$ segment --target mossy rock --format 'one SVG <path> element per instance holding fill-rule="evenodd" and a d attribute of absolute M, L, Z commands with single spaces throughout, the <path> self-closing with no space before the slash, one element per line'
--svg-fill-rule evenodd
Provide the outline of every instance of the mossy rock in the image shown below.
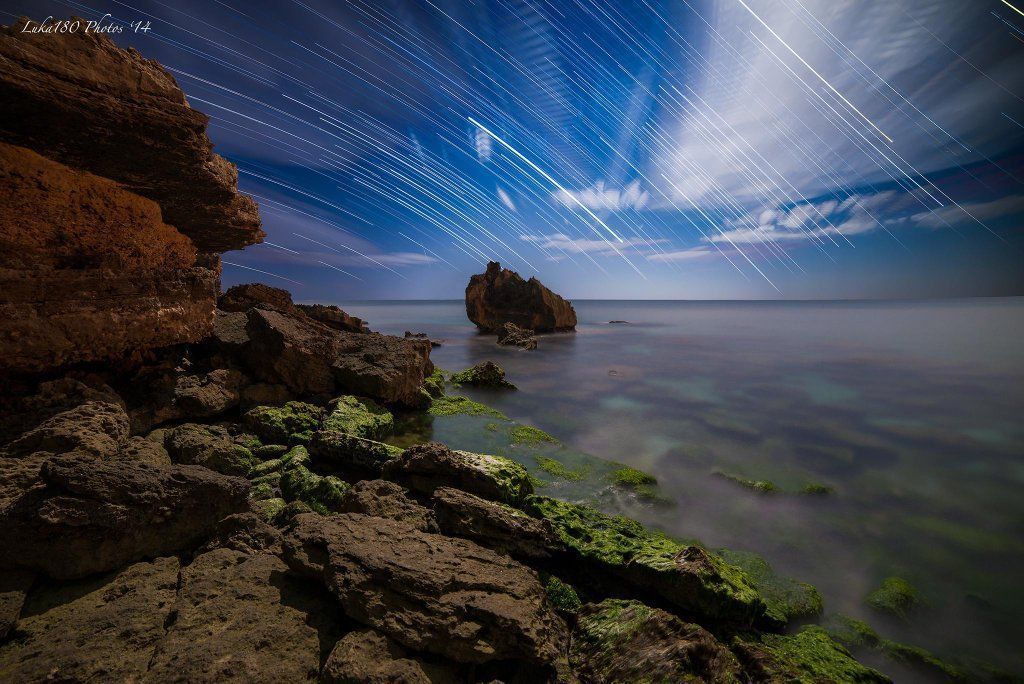
<path fill-rule="evenodd" d="M 549 520 L 565 545 L 574 551 L 590 571 L 603 575 L 612 583 L 626 581 L 638 589 L 658 595 L 668 602 L 716 622 L 749 625 L 759 622 L 765 614 L 766 605 L 743 571 L 698 546 L 684 544 L 661 533 L 649 530 L 638 522 L 621 516 L 608 516 L 588 506 L 560 501 L 546 497 L 532 496 L 524 503 L 525 509 L 532 514 Z"/>
<path fill-rule="evenodd" d="M 288 446 L 281 444 L 275 444 L 263 445 L 261 444 L 255 448 L 251 449 L 254 455 L 265 461 L 279 458 L 281 456 L 288 451 Z"/>
<path fill-rule="evenodd" d="M 246 476 L 260 461 L 247 446 L 236 442 L 236 438 L 230 434 L 226 427 L 219 425 L 206 425 L 191 423 L 184 423 L 164 433 L 164 445 L 173 463 L 179 463 L 200 465 L 226 475 L 239 476 Z"/>
<path fill-rule="evenodd" d="M 457 395 L 455 396 L 443 396 L 433 399 L 428 410 L 431 415 L 440 416 L 469 415 L 473 416 L 482 415 L 508 420 L 507 416 L 497 410 L 463 396 Z"/>
<path fill-rule="evenodd" d="M 249 497 L 250 501 L 255 501 L 271 499 L 276 497 L 275 488 L 270 482 L 262 481 L 261 482 L 254 484 L 250 490 Z"/>
<path fill-rule="evenodd" d="M 717 549 L 718 553 L 725 561 L 742 569 L 761 595 L 767 607 L 766 617 L 781 627 L 791 620 L 820 615 L 823 609 L 823 602 L 820 594 L 814 586 L 788 577 L 777 575 L 766 560 L 755 553 L 725 549 Z"/>
<path fill-rule="evenodd" d="M 471 368 L 452 374 L 450 379 L 453 384 L 466 385 L 496 389 L 516 389 L 515 385 L 505 380 L 505 371 L 499 366 L 490 361 L 486 361 L 476 365 Z"/>
<path fill-rule="evenodd" d="M 326 431 L 336 431 L 367 439 L 379 441 L 390 435 L 394 429 L 394 419 L 391 412 L 369 399 L 352 396 L 342 396 L 333 400 L 328 406 L 327 414 L 322 423 L 322 429 Z"/>
<path fill-rule="evenodd" d="M 558 613 L 566 617 L 574 616 L 582 606 L 582 602 L 573 586 L 552 575 L 546 575 L 542 574 L 541 578 L 550 603 Z"/>
<path fill-rule="evenodd" d="M 832 494 L 836 490 L 832 486 L 819 483 L 810 483 L 802 487 L 799 493 L 818 496 Z"/>
<path fill-rule="evenodd" d="M 315 431 L 319 429 L 323 418 L 323 409 L 304 402 L 292 401 L 280 407 L 266 406 L 255 407 L 244 414 L 243 420 L 247 427 L 266 443 L 271 443 L 292 445 L 308 443 Z"/>
<path fill-rule="evenodd" d="M 482 473 L 492 481 L 494 489 L 498 494 L 494 499 L 517 506 L 526 497 L 532 494 L 532 486 L 528 472 L 522 465 L 511 459 L 501 456 L 486 454 L 480 454 L 456 450 L 455 453 L 465 458 L 469 466 Z"/>
<path fill-rule="evenodd" d="M 355 470 L 378 477 L 385 463 L 400 456 L 402 452 L 400 448 L 380 442 L 333 430 L 322 430 L 315 434 L 309 445 L 310 451 L 316 461 L 326 463 L 337 468 Z"/>
<path fill-rule="evenodd" d="M 281 498 L 268 498 L 252 502 L 252 510 L 263 519 L 268 522 L 273 523 L 278 517 L 287 504 L 285 500 Z"/>
<path fill-rule="evenodd" d="M 622 464 L 616 463 L 612 465 L 616 468 L 607 476 L 610 481 L 617 486 L 627 488 L 634 488 L 645 485 L 653 485 L 657 484 L 657 479 L 653 476 L 638 469 Z"/>
<path fill-rule="evenodd" d="M 778 491 L 778 487 L 772 482 L 767 480 L 754 480 L 716 470 L 712 474 L 717 477 L 733 482 L 748 489 L 761 493 L 773 493 Z"/>
<path fill-rule="evenodd" d="M 903 578 L 892 576 L 884 579 L 881 585 L 865 598 L 865 603 L 874 610 L 892 615 L 904 620 L 908 618 L 909 614 L 920 605 L 921 600 L 915 588 Z"/>
<path fill-rule="evenodd" d="M 820 684 L 824 682 L 838 682 L 860 684 L 888 684 L 891 680 L 883 674 L 865 666 L 855 660 L 848 650 L 831 638 L 827 631 L 813 624 L 792 635 L 766 634 L 757 642 L 736 641 L 734 649 L 753 681 L 787 682 L 793 684 Z"/>
<path fill-rule="evenodd" d="M 435 368 L 431 375 L 424 379 L 423 388 L 431 398 L 436 398 L 444 395 L 446 384 L 446 372 L 439 368 Z"/>
<path fill-rule="evenodd" d="M 581 481 L 588 475 L 589 468 L 572 469 L 566 466 L 561 462 L 554 458 L 543 456 L 533 456 L 540 469 L 557 479 L 568 481 Z"/>
<path fill-rule="evenodd" d="M 537 444 L 541 443 L 556 444 L 560 444 L 560 441 L 542 430 L 535 427 L 524 425 L 517 425 L 509 431 L 509 436 L 513 444 Z"/>
<path fill-rule="evenodd" d="M 287 467 L 282 474 L 280 487 L 284 499 L 288 501 L 300 501 L 308 505 L 313 511 L 323 514 L 341 509 L 342 497 L 349 487 L 347 483 L 334 476 L 322 476 L 314 473 L 302 465 L 293 465 Z"/>

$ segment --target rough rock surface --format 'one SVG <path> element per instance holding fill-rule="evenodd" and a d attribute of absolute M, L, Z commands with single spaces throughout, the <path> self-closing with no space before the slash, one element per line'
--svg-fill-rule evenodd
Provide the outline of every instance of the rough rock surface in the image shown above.
<path fill-rule="evenodd" d="M 90 401 L 53 416 L 9 444 L 6 449 L 9 453 L 28 453 L 38 451 L 60 453 L 76 450 L 99 457 L 114 457 L 129 436 L 129 422 L 128 417 L 121 405 L 98 401 Z"/>
<path fill-rule="evenodd" d="M 416 491 L 429 494 L 439 487 L 454 487 L 487 499 L 517 504 L 533 491 L 527 471 L 519 464 L 507 458 L 452 450 L 440 443 L 430 443 L 409 448 L 400 457 L 386 464 L 383 471 L 386 478 L 397 481 Z"/>
<path fill-rule="evenodd" d="M 352 486 L 344 495 L 340 509 L 343 512 L 364 514 L 369 516 L 394 520 L 406 523 L 424 532 L 436 532 L 436 524 L 430 510 L 409 497 L 408 492 L 398 484 L 383 480 L 363 480 Z"/>
<path fill-rule="evenodd" d="M 245 312 L 254 307 L 261 304 L 283 310 L 290 310 L 294 307 L 291 294 L 286 290 L 259 283 L 249 283 L 232 286 L 218 297 L 217 304 L 218 309 L 229 312 Z"/>
<path fill-rule="evenodd" d="M 29 589 L 34 579 L 34 575 L 30 572 L 14 570 L 15 571 L 0 571 L 0 643 L 5 639 L 17 623 Z"/>
<path fill-rule="evenodd" d="M 71 454 L 48 459 L 41 468 L 41 479 L 48 486 L 29 492 L 0 514 L 0 548 L 19 550 L 0 560 L 2 564 L 36 570 L 58 579 L 69 579 L 119 568 L 129 563 L 191 548 L 198 544 L 214 530 L 216 523 L 227 515 L 247 509 L 248 481 L 224 476 L 198 466 L 153 467 L 149 464 L 98 460 L 92 457 Z"/>
<path fill-rule="evenodd" d="M 321 682 L 328 684 L 454 684 L 463 680 L 453 665 L 425 662 L 422 658 L 409 656 L 408 652 L 398 644 L 384 635 L 372 629 L 364 629 L 349 633 L 335 645 L 324 666 Z"/>
<path fill-rule="evenodd" d="M 12 682 L 42 682 L 140 681 L 145 674 L 156 644 L 163 636 L 173 608 L 178 580 L 179 562 L 178 558 L 159 558 L 151 562 L 136 563 L 115 574 L 46 588 L 33 593 L 28 600 L 17 628 L 17 637 L 0 646 L 0 679 Z"/>
<path fill-rule="evenodd" d="M 348 314 L 335 305 L 309 304 L 296 304 L 296 308 L 311 318 L 337 330 L 356 333 L 365 333 L 370 332 L 365 321 L 357 317 Z"/>
<path fill-rule="evenodd" d="M 338 637 L 338 610 L 334 610 L 324 590 L 287 573 L 287 566 L 277 557 L 268 553 L 247 554 L 231 548 L 219 548 L 200 555 L 181 571 L 180 588 L 173 609 L 173 621 L 155 650 L 147 679 L 156 683 L 184 679 L 191 681 L 298 682 L 316 680 L 320 669 L 323 644 L 331 644 Z"/>
<path fill-rule="evenodd" d="M 173 77 L 157 63 L 143 58 L 136 50 L 118 48 L 105 34 L 81 31 L 61 34 L 23 33 L 23 19 L 0 31 L 0 56 L 5 67 L 0 73 L 0 141 L 31 148 L 63 164 L 113 180 L 160 205 L 164 221 L 190 238 L 200 252 L 220 252 L 256 243 L 263 237 L 256 205 L 251 198 L 237 193 L 237 169 L 215 153 L 205 131 L 208 117 L 190 107 Z"/>
<path fill-rule="evenodd" d="M 570 303 L 544 286 L 535 277 L 526 282 L 516 272 L 502 268 L 498 262 L 489 262 L 485 273 L 472 276 L 466 289 L 466 304 L 467 316 L 482 332 L 499 333 L 505 323 L 513 323 L 520 327 L 542 332 L 574 330 L 577 322 L 576 313 Z"/>
<path fill-rule="evenodd" d="M 433 506 L 439 528 L 443 533 L 470 539 L 490 548 L 518 558 L 529 559 L 547 559 L 562 546 L 548 520 L 534 518 L 519 510 L 507 505 L 486 500 L 457 489 L 442 487 L 435 490 L 433 497 Z"/>
<path fill-rule="evenodd" d="M 584 681 L 603 682 L 681 682 L 694 681 L 724 684 L 741 681 L 739 664 L 734 655 L 701 626 L 686 623 L 671 614 L 636 601 L 608 599 L 600 603 L 585 605 L 579 612 L 570 655 L 570 661 L 576 674 Z"/>
<path fill-rule="evenodd" d="M 465 540 L 424 533 L 405 523 L 354 514 L 344 514 L 328 517 L 305 514 L 296 517 L 284 543 L 284 558 L 293 570 L 324 582 L 351 618 L 377 629 L 408 648 L 435 653 L 459 662 L 476 663 L 514 658 L 538 664 L 550 664 L 563 657 L 568 644 L 565 624 L 551 611 L 536 573 L 517 562 Z"/>
<path fill-rule="evenodd" d="M 244 476 L 261 461 L 253 455 L 250 449 L 237 441 L 224 426 L 186 423 L 167 431 L 164 435 L 164 445 L 173 463 L 192 465 L 199 465 L 226 475 Z"/>
<path fill-rule="evenodd" d="M 505 346 L 517 346 L 526 350 L 533 350 L 537 348 L 538 344 L 536 337 L 534 337 L 534 330 L 522 328 L 511 322 L 506 322 L 502 327 L 498 334 L 497 344 Z"/>
<path fill-rule="evenodd" d="M 465 370 L 451 375 L 451 383 L 496 389 L 516 389 L 515 385 L 505 379 L 505 371 L 498 365 L 490 361 L 485 361 Z"/>

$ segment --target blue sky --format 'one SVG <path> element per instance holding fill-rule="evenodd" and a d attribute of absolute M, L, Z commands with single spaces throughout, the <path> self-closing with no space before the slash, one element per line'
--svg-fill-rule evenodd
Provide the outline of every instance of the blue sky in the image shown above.
<path fill-rule="evenodd" d="M 5 24 L 24 14 L 38 20 L 49 15 L 150 22 L 150 30 L 116 37 L 169 68 L 196 108 L 211 116 L 210 133 L 217 151 L 239 165 L 241 188 L 257 197 L 268 236 L 267 243 L 225 255 L 224 285 L 258 280 L 288 288 L 303 301 L 460 297 L 468 277 L 492 258 L 575 298 L 766 298 L 931 297 L 1024 294 L 1024 14 L 1003 0 L 855 2 L 831 0 L 642 0 L 610 3 L 603 0 L 384 1 L 16 2 L 6 3 Z"/>

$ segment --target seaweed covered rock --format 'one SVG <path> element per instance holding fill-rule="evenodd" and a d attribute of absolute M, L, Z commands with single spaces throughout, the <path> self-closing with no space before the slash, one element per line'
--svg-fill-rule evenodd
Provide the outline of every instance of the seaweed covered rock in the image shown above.
<path fill-rule="evenodd" d="M 496 389 L 516 389 L 515 385 L 505 380 L 505 371 L 496 364 L 490 361 L 485 361 L 463 371 L 452 374 L 450 381 L 456 384 L 467 385 Z"/>
<path fill-rule="evenodd" d="M 176 557 L 164 557 L 131 565 L 116 573 L 44 588 L 31 594 L 18 624 L 18 637 L 0 645 L 0 672 L 5 681 L 35 682 L 48 681 L 80 682 L 93 681 L 143 681 L 157 644 L 163 638 L 175 601 L 180 563 Z"/>
<path fill-rule="evenodd" d="M 379 477 L 387 464 L 401 456 L 402 450 L 391 445 L 333 430 L 320 430 L 314 434 L 308 446 L 311 453 L 316 461 L 332 468 L 362 476 Z"/>
<path fill-rule="evenodd" d="M 574 330 L 577 322 L 576 313 L 570 303 L 544 286 L 535 277 L 525 282 L 517 272 L 502 268 L 498 262 L 489 262 L 484 273 L 471 276 L 465 295 L 467 316 L 483 332 L 494 333 L 500 331 L 504 323 L 511 323 L 541 332 Z"/>
<path fill-rule="evenodd" d="M 445 534 L 467 538 L 487 547 L 521 559 L 547 559 L 562 546 L 548 520 L 534 518 L 521 511 L 506 504 L 489 501 L 460 490 L 447 487 L 435 489 L 432 501 L 439 528 Z"/>
<path fill-rule="evenodd" d="M 678 682 L 695 681 L 726 684 L 740 681 L 740 667 L 734 655 L 702 627 L 684 622 L 671 614 L 636 601 L 606 599 L 600 603 L 585 605 L 579 612 L 569 659 L 576 674 L 584 681 L 607 682 Z"/>
<path fill-rule="evenodd" d="M 246 510 L 249 484 L 245 479 L 228 477 L 199 466 L 155 467 L 144 463 L 114 462 L 73 454 L 48 459 L 41 468 L 41 478 L 46 487 L 31 490 L 0 514 L 0 547 L 17 551 L 0 560 L 3 564 L 36 570 L 61 580 L 112 570 L 143 558 L 151 558 L 193 548 L 203 541 L 225 516 Z"/>
<path fill-rule="evenodd" d="M 921 604 L 921 600 L 915 588 L 905 579 L 893 576 L 885 578 L 879 587 L 870 593 L 865 599 L 865 603 L 874 610 L 894 616 L 904 620 Z"/>
<path fill-rule="evenodd" d="M 343 512 L 356 513 L 403 522 L 425 532 L 437 532 L 437 527 L 431 510 L 410 498 L 407 491 L 398 484 L 384 480 L 365 480 L 358 482 L 345 492 L 339 510 Z"/>
<path fill-rule="evenodd" d="M 265 443 L 284 444 L 307 444 L 315 431 L 319 429 L 323 418 L 323 410 L 317 406 L 299 401 L 290 401 L 282 406 L 258 406 L 243 414 L 243 424 Z"/>
<path fill-rule="evenodd" d="M 533 350 L 537 348 L 538 344 L 536 337 L 534 335 L 534 330 L 520 327 L 512 323 L 505 323 L 498 333 L 497 344 L 505 346 L 516 346 L 526 350 Z"/>
<path fill-rule="evenodd" d="M 261 460 L 254 455 L 250 449 L 237 441 L 224 426 L 185 423 L 164 433 L 164 446 L 173 463 L 200 465 L 227 475 L 246 476 Z"/>
<path fill-rule="evenodd" d="M 742 569 L 751 583 L 759 592 L 767 607 L 765 618 L 770 621 L 774 621 L 778 627 L 782 627 L 790 621 L 820 615 L 823 609 L 822 597 L 814 586 L 791 578 L 778 575 L 764 558 L 754 553 L 727 549 L 718 549 L 717 552 L 725 561 Z"/>
<path fill-rule="evenodd" d="M 429 494 L 439 487 L 451 486 L 484 498 L 516 505 L 533 491 L 527 471 L 519 464 L 507 458 L 452 450 L 440 443 L 430 443 L 412 447 L 403 452 L 400 457 L 386 464 L 383 477 L 397 481 L 414 490 Z"/>
<path fill-rule="evenodd" d="M 822 627 L 811 625 L 792 635 L 764 634 L 759 641 L 747 641 L 737 640 L 733 645 L 733 649 L 747 673 L 754 681 L 787 682 L 795 684 L 817 684 L 821 682 L 848 682 L 858 684 L 885 684 L 891 681 L 888 677 L 857 662 L 844 647 L 834 641 Z"/>
<path fill-rule="evenodd" d="M 286 455 L 285 464 L 280 474 L 279 485 L 282 496 L 288 502 L 301 501 L 317 512 L 322 514 L 332 511 L 337 511 L 341 508 L 343 497 L 349 486 L 346 482 L 333 475 L 320 475 L 311 471 L 305 464 L 309 462 L 309 458 L 304 447 L 296 446 Z"/>
<path fill-rule="evenodd" d="M 370 399 L 348 396 L 341 396 L 331 401 L 328 405 L 326 414 L 322 424 L 323 430 L 340 432 L 362 438 L 379 441 L 390 435 L 394 428 L 394 419 L 390 412 Z"/>
<path fill-rule="evenodd" d="M 304 514 L 296 516 L 284 539 L 284 559 L 294 571 L 325 584 L 350 618 L 377 629 L 408 648 L 435 653 L 459 662 L 478 663 L 501 660 L 517 660 L 548 665 L 563 657 L 567 646 L 566 626 L 549 608 L 537 574 L 513 560 L 465 540 L 425 533 L 405 523 L 357 514 L 341 514 L 328 517 Z"/>
<path fill-rule="evenodd" d="M 532 496 L 525 503 L 525 509 L 532 514 L 549 521 L 575 561 L 595 575 L 604 577 L 612 584 L 625 581 L 638 590 L 654 595 L 681 608 L 716 622 L 751 625 L 761 620 L 766 610 L 765 603 L 741 570 L 698 546 L 685 544 L 659 533 L 648 530 L 636 521 L 619 516 L 607 516 L 588 506 L 560 501 L 546 497 Z"/>

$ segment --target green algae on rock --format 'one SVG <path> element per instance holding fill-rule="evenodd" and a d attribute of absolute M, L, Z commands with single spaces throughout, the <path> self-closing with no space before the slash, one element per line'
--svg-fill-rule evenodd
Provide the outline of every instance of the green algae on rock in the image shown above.
<path fill-rule="evenodd" d="M 541 443 L 560 444 L 560 441 L 542 430 L 528 425 L 517 425 L 509 431 L 509 436 L 513 444 L 532 444 Z"/>
<path fill-rule="evenodd" d="M 340 510 L 343 495 L 349 487 L 347 483 L 334 476 L 319 476 L 300 464 L 286 469 L 282 474 L 281 481 L 281 489 L 283 497 L 286 501 L 300 501 L 308 505 L 314 511 L 322 514 Z"/>
<path fill-rule="evenodd" d="M 534 456 L 534 459 L 540 468 L 546 473 L 558 479 L 572 481 L 578 481 L 585 478 L 589 470 L 588 468 L 573 469 L 566 466 L 556 459 L 544 456 Z"/>
<path fill-rule="evenodd" d="M 452 450 L 442 444 L 430 443 L 412 447 L 403 452 L 400 457 L 388 462 L 383 469 L 383 476 L 401 483 L 414 490 L 429 494 L 439 487 L 454 487 L 487 499 L 517 505 L 533 491 L 528 472 L 522 465 L 510 459 L 500 456 Z"/>
<path fill-rule="evenodd" d="M 777 575 L 765 559 L 755 553 L 722 548 L 715 550 L 725 561 L 742 569 L 763 598 L 767 607 L 766 617 L 783 627 L 790 620 L 820 615 L 823 609 L 823 602 L 820 594 L 814 586 L 788 577 Z"/>
<path fill-rule="evenodd" d="M 523 506 L 531 514 L 548 519 L 563 542 L 590 570 L 632 584 L 635 588 L 652 593 L 685 610 L 694 612 L 717 622 L 751 625 L 763 618 L 767 606 L 742 571 L 700 547 L 682 543 L 659 532 L 648 530 L 638 522 L 621 516 L 608 516 L 588 506 L 570 503 L 540 496 L 531 496 Z"/>
<path fill-rule="evenodd" d="M 801 488 L 800 492 L 804 494 L 813 495 L 826 495 L 834 493 L 835 490 L 832 486 L 819 483 L 810 483 Z"/>
<path fill-rule="evenodd" d="M 341 469 L 353 469 L 378 476 L 385 464 L 401 455 L 402 449 L 385 443 L 333 430 L 321 430 L 314 434 L 309 444 L 309 451 L 317 462 L 324 462 Z"/>
<path fill-rule="evenodd" d="M 268 406 L 258 406 L 243 414 L 243 423 L 264 442 L 290 445 L 305 444 L 310 440 L 314 432 L 320 427 L 323 417 L 323 410 L 319 407 L 301 401 L 291 401 L 280 407 Z"/>
<path fill-rule="evenodd" d="M 582 606 L 582 602 L 573 586 L 561 580 L 555 576 L 542 573 L 541 578 L 549 600 L 556 611 L 564 617 L 574 616 Z"/>
<path fill-rule="evenodd" d="M 496 389 L 516 389 L 515 385 L 505 379 L 505 371 L 499 366 L 489 361 L 485 361 L 470 368 L 453 374 L 449 377 L 451 382 L 458 385 L 468 385 Z"/>
<path fill-rule="evenodd" d="M 583 681 L 618 682 L 708 682 L 716 684 L 740 683 L 740 668 L 736 657 L 708 631 L 697 625 L 688 623 L 662 610 L 631 600 L 607 599 L 597 604 L 588 604 L 580 610 L 570 649 L 570 662 Z"/>
<path fill-rule="evenodd" d="M 441 396 L 445 393 L 446 383 L 446 372 L 439 368 L 435 367 L 431 375 L 424 379 L 423 388 L 431 398 L 437 398 Z"/>
<path fill-rule="evenodd" d="M 905 620 L 911 612 L 920 605 L 921 600 L 915 588 L 908 581 L 899 577 L 891 576 L 884 579 L 881 585 L 866 597 L 864 602 L 872 609 L 898 617 Z"/>
<path fill-rule="evenodd" d="M 507 416 L 499 411 L 461 395 L 449 396 L 445 395 L 434 399 L 431 403 L 428 412 L 432 415 L 438 416 L 469 415 L 473 416 L 482 415 L 508 420 Z"/>
<path fill-rule="evenodd" d="M 367 439 L 379 441 L 390 435 L 394 428 L 394 419 L 391 412 L 369 399 L 347 395 L 333 399 L 328 406 L 328 412 L 322 423 L 322 430 L 340 432 Z"/>
<path fill-rule="evenodd" d="M 819 684 L 823 682 L 852 682 L 856 684 L 888 684 L 891 680 L 880 672 L 860 664 L 822 628 L 816 625 L 810 625 L 792 635 L 770 634 L 761 635 L 760 641 L 742 641 L 738 639 L 732 646 L 748 674 L 756 681 L 785 682 L 795 684 Z"/>
<path fill-rule="evenodd" d="M 773 482 L 765 480 L 751 480 L 737 475 L 726 473 L 715 469 L 712 474 L 715 476 L 735 483 L 746 488 L 762 493 L 772 493 L 778 491 L 777 487 Z"/>

